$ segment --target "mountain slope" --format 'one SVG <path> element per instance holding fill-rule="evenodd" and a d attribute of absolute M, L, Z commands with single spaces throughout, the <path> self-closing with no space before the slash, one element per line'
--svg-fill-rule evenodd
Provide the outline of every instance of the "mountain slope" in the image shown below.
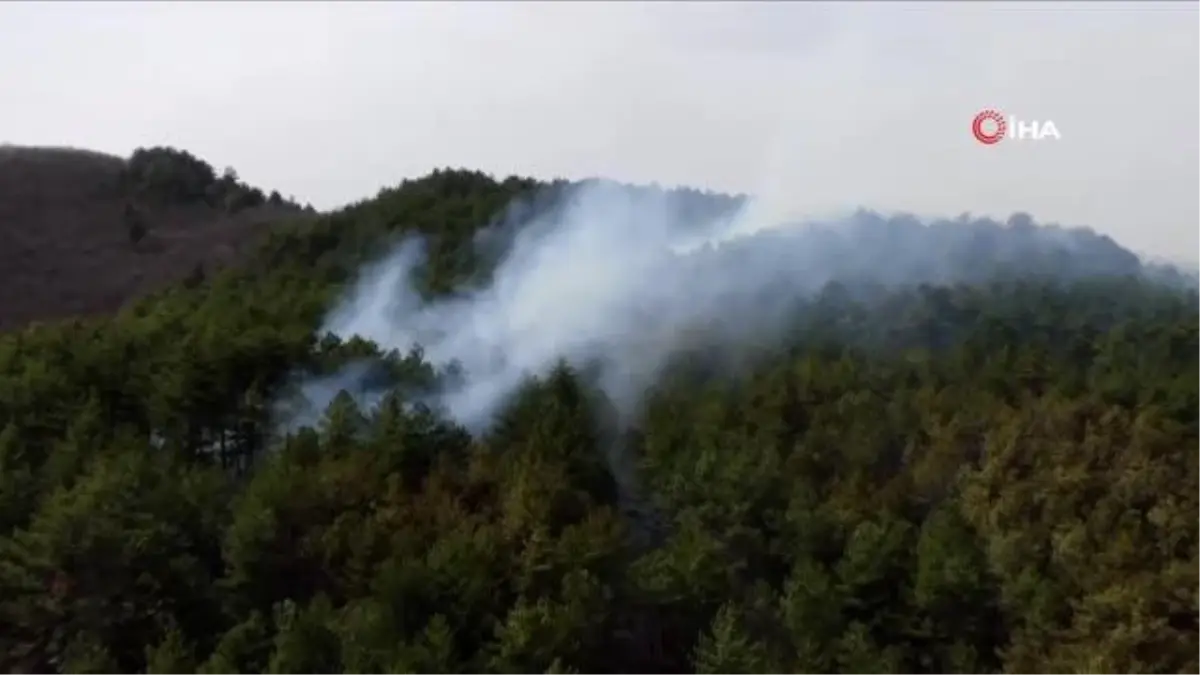
<path fill-rule="evenodd" d="M 129 159 L 76 149 L 0 146 L 0 331 L 33 321 L 110 312 L 127 302 L 167 283 L 183 279 L 201 269 L 212 269 L 236 260 L 269 223 L 301 215 L 301 209 L 278 198 L 265 198 L 260 191 L 216 175 L 209 166 L 189 155 L 161 148 L 140 151 Z M 188 170 L 196 172 L 199 195 L 172 189 L 172 183 L 181 183 Z"/>
<path fill-rule="evenodd" d="M 527 376 L 478 429 L 422 394 L 471 386 L 487 363 L 516 357 L 577 317 L 605 312 L 596 275 L 574 255 L 605 261 L 597 243 L 635 245 L 652 213 L 632 199 L 597 222 L 599 238 L 555 238 L 570 226 L 573 187 L 443 170 L 309 222 L 273 228 L 246 261 L 189 284 L 170 284 L 112 315 L 0 334 L 0 672 L 1077 672 L 1198 672 L 1198 329 L 1196 296 L 1145 279 L 1113 245 L 1083 231 L 1067 236 L 1068 250 L 1012 225 L 914 226 L 885 221 L 734 240 L 690 257 L 657 251 L 614 261 L 677 265 L 687 281 L 737 279 L 736 314 L 701 315 L 713 341 L 689 340 L 664 367 L 640 370 L 632 414 L 621 417 L 590 363 L 523 361 Z M 323 331 L 334 306 L 408 326 L 415 310 L 464 317 L 453 336 L 511 337 L 509 354 L 471 348 L 466 369 L 437 363 L 437 329 L 413 350 L 382 329 L 377 342 Z M 242 194 L 180 156 L 169 181 L 142 157 L 122 181 L 148 208 L 166 198 L 231 204 Z M 660 310 L 670 288 L 632 279 L 653 320 L 621 324 L 619 359 L 638 358 L 629 347 L 679 346 L 680 335 Z M 787 308 L 802 318 L 771 334 L 722 331 L 798 280 L 818 289 Z M 278 411 L 294 392 L 326 375 L 343 376 L 313 422 L 281 435 Z M 528 317 L 435 310 L 522 299 L 527 291 L 564 300 Z M 729 212 L 712 195 L 650 193 L 687 204 L 679 223 L 704 223 Z M 377 285 L 376 267 L 395 269 L 397 240 L 417 264 Z M 551 275 L 523 276 L 545 264 L 586 281 L 572 286 Z M 721 359 L 707 344 L 730 338 L 744 359 Z M 379 303 L 348 303 L 364 285 L 382 290 Z M 378 396 L 364 407 L 349 390 L 373 388 Z M 787 253 L 820 251 L 797 270 Z M 963 244 L 926 250 L 960 232 Z M 980 284 L 964 272 L 1008 277 Z M 947 263 L 931 277 L 924 261 Z"/>

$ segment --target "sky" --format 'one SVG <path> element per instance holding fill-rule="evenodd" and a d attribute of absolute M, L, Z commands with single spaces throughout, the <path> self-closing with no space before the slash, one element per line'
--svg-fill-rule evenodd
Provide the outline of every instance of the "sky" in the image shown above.
<path fill-rule="evenodd" d="M 770 204 L 771 218 L 819 215 L 859 207 L 932 216 L 1032 214 L 1037 221 L 1090 226 L 1137 252 L 1192 263 L 1200 259 L 1200 18 L 1197 2 L 941 3 L 564 2 L 172 3 L 8 3 L 0 3 L 0 143 L 81 147 L 126 155 L 138 146 L 170 145 L 190 150 L 219 168 L 234 166 L 245 181 L 329 208 L 374 195 L 380 188 L 448 166 L 551 179 L 593 177 L 754 193 Z M 1053 122 L 1061 137 L 980 145 L 970 132 L 972 118 L 989 107 L 1022 121 Z"/>

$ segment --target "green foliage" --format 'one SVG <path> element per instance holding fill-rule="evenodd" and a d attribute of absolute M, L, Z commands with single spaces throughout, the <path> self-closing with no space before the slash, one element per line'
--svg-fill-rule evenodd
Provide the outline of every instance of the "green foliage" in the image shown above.
<path fill-rule="evenodd" d="M 285 202 L 276 191 L 269 198 L 259 189 L 240 181 L 236 171 L 227 167 L 219 177 L 210 164 L 186 151 L 162 146 L 136 149 L 126 163 L 120 179 L 121 188 L 128 197 L 160 207 L 204 203 L 231 213 L 268 204 L 275 207 L 287 205 L 298 208 L 294 202 Z M 129 225 L 131 238 L 133 238 L 133 225 Z"/>
<path fill-rule="evenodd" d="M 122 182 L 131 193 L 145 198 L 168 203 L 190 202 L 204 199 L 210 187 L 218 178 L 210 165 L 188 152 L 167 147 L 139 148 L 133 152 L 127 163 Z"/>
<path fill-rule="evenodd" d="M 633 429 L 615 429 L 604 397 L 566 363 L 524 384 L 486 433 L 476 437 L 405 396 L 441 377 L 419 353 L 384 353 L 370 342 L 317 336 L 318 323 L 343 285 L 398 234 L 422 232 L 432 253 L 418 280 L 429 296 L 486 280 L 493 252 L 467 245 L 511 203 L 540 199 L 533 181 L 441 170 L 302 226 L 273 232 L 246 268 L 195 277 L 109 318 L 35 327 L 0 337 L 0 669 L 17 672 L 1196 672 L 1197 642 L 1197 302 L 1147 283 L 1125 280 L 1054 285 L 1030 281 L 859 294 L 833 286 L 806 306 L 786 344 L 752 353 L 735 379 L 690 358 L 670 367 L 646 397 Z M 310 427 L 282 436 L 274 424 L 297 373 L 327 373 L 363 360 L 379 364 L 383 378 L 406 384 L 369 410 L 345 392 Z M 231 191 L 240 182 L 184 153 L 154 148 L 134 153 L 126 180 L 138 190 L 172 199 L 226 199 L 230 209 L 263 200 Z M 643 507 L 631 514 L 618 508 L 634 484 Z M 727 199 L 693 193 L 694 204 Z"/>

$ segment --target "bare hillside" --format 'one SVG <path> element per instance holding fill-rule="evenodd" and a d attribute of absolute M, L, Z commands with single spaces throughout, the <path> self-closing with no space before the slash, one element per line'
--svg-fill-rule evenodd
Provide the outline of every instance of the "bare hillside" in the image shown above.
<path fill-rule="evenodd" d="M 231 171 L 218 177 L 209 165 L 187 153 L 166 148 L 139 149 L 129 159 L 77 149 L 0 146 L 0 331 L 36 321 L 111 312 L 132 298 L 202 270 L 211 270 L 232 261 L 253 242 L 266 224 L 305 214 L 299 206 L 241 183 Z"/>

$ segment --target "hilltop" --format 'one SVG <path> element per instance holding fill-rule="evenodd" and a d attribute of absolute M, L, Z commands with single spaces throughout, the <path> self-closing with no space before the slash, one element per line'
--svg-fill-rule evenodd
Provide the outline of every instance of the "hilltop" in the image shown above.
<path fill-rule="evenodd" d="M 187 152 L 166 148 L 139 149 L 127 158 L 70 148 L 0 146 L 0 331 L 33 321 L 107 313 L 165 284 L 199 276 L 238 260 L 270 224 L 306 214 L 298 204 L 242 183 L 231 169 L 220 175 L 210 165 Z"/>
<path fill-rule="evenodd" d="M 745 198 L 687 189 L 666 190 L 595 180 L 573 183 L 512 177 L 499 181 L 475 171 L 440 169 L 322 217 L 311 208 L 242 182 L 232 167 L 218 173 L 212 165 L 186 151 L 167 147 L 139 148 L 126 158 L 81 149 L 0 145 L 0 331 L 40 321 L 109 314 L 175 282 L 195 283 L 216 270 L 258 257 L 256 264 L 303 258 L 315 263 L 323 249 L 332 248 L 345 274 L 377 252 L 367 244 L 381 237 L 413 232 L 428 238 L 432 247 L 426 280 L 432 291 L 445 292 L 461 281 L 481 253 L 466 243 L 475 233 L 501 221 L 520 221 L 520 214 L 563 205 L 566 196 L 585 187 L 610 189 L 633 201 L 654 199 L 681 216 L 679 228 L 695 228 L 729 216 L 744 204 Z M 840 269 L 843 277 L 881 271 L 880 283 L 904 281 L 948 282 L 985 279 L 1007 265 L 1023 274 L 1086 276 L 1100 273 L 1153 275 L 1175 284 L 1181 277 L 1171 266 L 1142 264 L 1136 255 L 1092 231 L 1035 226 L 1027 215 L 1016 214 L 1005 223 L 962 218 L 928 223 L 861 212 L 836 225 L 836 237 L 798 236 L 787 229 L 762 231 L 758 236 L 725 243 L 720 265 L 746 264 L 747 256 L 806 248 L 812 257 L 854 258 L 861 269 Z M 907 270 L 888 263 L 898 244 L 918 251 Z M 280 242 L 303 240 L 305 251 L 279 251 Z"/>

